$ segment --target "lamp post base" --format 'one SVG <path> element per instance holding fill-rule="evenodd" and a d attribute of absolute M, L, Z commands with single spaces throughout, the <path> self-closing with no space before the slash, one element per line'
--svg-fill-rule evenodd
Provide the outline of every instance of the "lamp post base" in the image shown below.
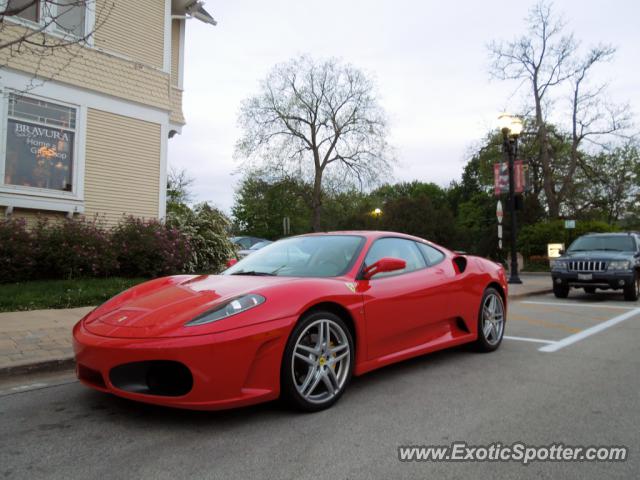
<path fill-rule="evenodd" d="M 509 277 L 508 282 L 510 284 L 520 284 L 524 283 L 522 281 L 517 274 Z"/>

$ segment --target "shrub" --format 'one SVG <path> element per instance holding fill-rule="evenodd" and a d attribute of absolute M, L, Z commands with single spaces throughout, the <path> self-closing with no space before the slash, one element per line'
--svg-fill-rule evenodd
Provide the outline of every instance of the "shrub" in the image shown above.
<path fill-rule="evenodd" d="M 15 282 L 29 279 L 32 277 L 36 263 L 34 252 L 35 245 L 31 234 L 27 229 L 25 219 L 15 219 L 11 218 L 0 220 L 0 283 L 9 282 Z"/>
<path fill-rule="evenodd" d="M 234 245 L 229 241 L 228 231 L 231 225 L 230 221 L 222 212 L 206 203 L 201 203 L 190 209 L 170 212 L 167 218 L 167 225 L 179 230 L 187 237 L 190 247 L 190 256 L 185 266 L 187 271 L 201 273 L 216 273 L 224 269 L 226 262 L 234 253 Z"/>
<path fill-rule="evenodd" d="M 118 265 L 115 253 L 112 247 L 109 232 L 97 218 L 91 219 L 82 218 L 66 219 L 62 221 L 51 222 L 45 218 L 41 218 L 33 230 L 34 241 L 37 246 L 36 251 L 37 270 L 34 275 L 38 278 L 56 278 L 69 279 L 83 277 L 93 277 L 106 276 L 116 272 Z"/>
<path fill-rule="evenodd" d="M 174 227 L 166 225 L 157 220 L 146 220 L 129 216 L 123 218 L 113 230 L 112 237 L 112 244 L 117 256 L 121 276 L 132 276 L 154 277 L 184 272 L 191 255 L 191 250 L 187 236 Z"/>
<path fill-rule="evenodd" d="M 547 243 L 564 243 L 568 248 L 569 234 L 573 240 L 580 236 L 590 232 L 601 232 L 618 231 L 617 227 L 608 224 L 600 221 L 577 221 L 575 229 L 570 233 L 565 229 L 563 220 L 554 220 L 552 221 L 540 222 L 523 227 L 518 233 L 518 248 L 525 258 L 535 255 L 547 255 Z"/>

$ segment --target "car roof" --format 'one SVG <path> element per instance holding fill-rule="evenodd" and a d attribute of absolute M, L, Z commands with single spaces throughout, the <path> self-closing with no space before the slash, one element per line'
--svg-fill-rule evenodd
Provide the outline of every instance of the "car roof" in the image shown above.
<path fill-rule="evenodd" d="M 390 231 L 357 230 L 343 230 L 345 231 L 340 231 L 318 232 L 301 235 L 299 236 L 321 236 L 344 235 L 351 235 L 362 236 L 368 239 L 375 239 L 383 237 L 391 237 L 389 236 L 405 238 L 416 241 L 425 241 L 425 239 L 418 237 L 402 233 Z"/>
<path fill-rule="evenodd" d="M 623 236 L 638 235 L 638 232 L 594 232 L 592 233 L 588 233 L 582 236 Z"/>

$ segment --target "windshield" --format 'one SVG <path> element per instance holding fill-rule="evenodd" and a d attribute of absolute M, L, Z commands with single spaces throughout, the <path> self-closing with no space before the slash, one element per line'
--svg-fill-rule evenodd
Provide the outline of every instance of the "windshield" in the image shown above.
<path fill-rule="evenodd" d="M 609 236 L 587 236 L 578 238 L 569 248 L 568 252 L 596 250 L 625 251 L 635 251 L 635 245 L 632 236 L 611 235 Z"/>
<path fill-rule="evenodd" d="M 309 277 L 332 277 L 344 274 L 355 260 L 364 242 L 364 238 L 359 236 L 345 235 L 326 235 L 322 236 L 305 236 L 288 238 L 270 244 L 246 257 L 222 273 L 226 275 L 263 275 Z"/>

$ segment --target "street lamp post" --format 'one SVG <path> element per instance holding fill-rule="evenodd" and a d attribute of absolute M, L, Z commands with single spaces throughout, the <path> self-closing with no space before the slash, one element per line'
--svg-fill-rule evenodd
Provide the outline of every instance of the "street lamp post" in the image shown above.
<path fill-rule="evenodd" d="M 503 135 L 503 152 L 507 155 L 508 161 L 509 189 L 508 208 L 510 216 L 510 240 L 511 262 L 510 276 L 507 283 L 514 284 L 521 284 L 522 282 L 518 275 L 517 254 L 516 248 L 517 230 L 515 199 L 514 162 L 517 155 L 517 144 L 519 135 L 522 132 L 523 124 L 521 119 L 507 114 L 503 114 L 499 116 L 499 125 Z"/>

